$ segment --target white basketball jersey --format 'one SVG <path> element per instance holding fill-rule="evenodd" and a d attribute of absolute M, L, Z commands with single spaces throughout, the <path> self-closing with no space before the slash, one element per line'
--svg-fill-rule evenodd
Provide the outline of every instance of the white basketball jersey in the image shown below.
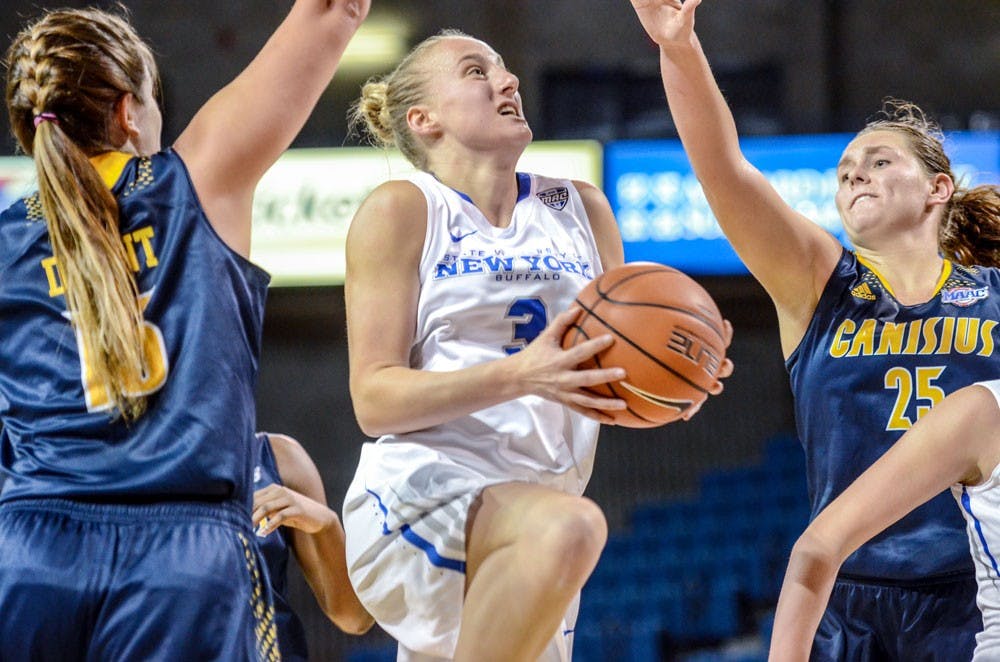
<path fill-rule="evenodd" d="M 951 489 L 966 521 L 966 529 L 975 566 L 978 587 L 977 604 L 983 616 L 984 630 L 977 635 L 974 661 L 984 661 L 1000 660 L 1000 466 L 997 466 L 987 481 L 977 486 L 954 485 Z M 979 383 L 990 389 L 1000 405 L 1000 380 Z"/>
<path fill-rule="evenodd" d="M 467 197 L 422 172 L 409 179 L 424 192 L 428 207 L 428 221 L 419 274 L 420 290 L 414 342 L 409 360 L 412 368 L 433 371 L 451 371 L 499 359 L 517 352 L 538 335 L 554 316 L 568 308 L 581 289 L 602 271 L 596 244 L 582 200 L 572 182 L 518 173 L 519 195 L 509 227 L 493 227 Z M 399 442 L 415 442 L 433 449 L 492 480 L 523 480 L 543 483 L 572 494 L 582 494 L 591 474 L 599 424 L 556 403 L 532 395 L 484 409 L 432 428 L 381 438 L 378 443 L 383 446 Z"/>

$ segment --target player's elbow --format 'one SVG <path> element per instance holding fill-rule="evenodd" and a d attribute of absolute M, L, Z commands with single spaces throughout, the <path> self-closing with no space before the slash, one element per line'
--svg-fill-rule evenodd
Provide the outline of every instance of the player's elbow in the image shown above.
<path fill-rule="evenodd" d="M 366 436 L 376 438 L 391 433 L 390 421 L 386 420 L 385 414 L 377 404 L 365 402 L 363 399 L 355 397 L 353 403 L 355 417 L 359 427 Z"/>
<path fill-rule="evenodd" d="M 359 636 L 368 632 L 373 626 L 375 622 L 373 617 L 359 604 L 351 608 L 329 608 L 325 610 L 326 615 L 335 626 L 346 634 L 354 636 Z"/>
<path fill-rule="evenodd" d="M 400 432 L 400 421 L 397 412 L 399 408 L 391 406 L 391 390 L 384 387 L 384 379 L 379 372 L 374 372 L 365 376 L 351 379 L 350 388 L 352 403 L 356 420 L 361 431 L 367 436 L 375 438 L 385 435 Z"/>
<path fill-rule="evenodd" d="M 381 436 L 379 417 L 379 409 L 377 405 L 377 398 L 369 385 L 369 380 L 363 375 L 356 374 L 353 370 L 349 380 L 349 390 L 356 422 L 361 430 L 366 436 L 373 437 Z"/>
<path fill-rule="evenodd" d="M 831 580 L 837 573 L 847 555 L 841 550 L 826 541 L 814 531 L 812 527 L 808 527 L 804 533 L 797 540 L 792 549 L 788 566 L 788 574 L 808 586 L 821 585 Z"/>

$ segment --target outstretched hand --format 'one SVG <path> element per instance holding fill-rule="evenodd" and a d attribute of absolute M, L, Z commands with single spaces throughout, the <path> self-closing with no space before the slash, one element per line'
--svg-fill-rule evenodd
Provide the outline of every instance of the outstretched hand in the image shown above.
<path fill-rule="evenodd" d="M 631 0 L 632 5 L 643 27 L 651 38 L 660 46 L 664 46 L 674 43 L 686 43 L 690 41 L 694 32 L 695 10 L 702 0 L 685 0 L 682 4 L 681 0 Z"/>
<path fill-rule="evenodd" d="M 561 343 L 563 336 L 582 312 L 581 308 L 573 307 L 555 317 L 550 325 L 525 348 L 510 359 L 519 363 L 518 370 L 533 395 L 561 403 L 574 411 L 606 424 L 611 424 L 615 421 L 603 410 L 624 410 L 627 404 L 621 399 L 602 397 L 587 391 L 586 387 L 620 380 L 625 377 L 625 370 L 617 367 L 586 369 L 578 369 L 579 365 L 611 345 L 615 341 L 610 334 L 590 339 L 567 349 L 562 348 Z"/>

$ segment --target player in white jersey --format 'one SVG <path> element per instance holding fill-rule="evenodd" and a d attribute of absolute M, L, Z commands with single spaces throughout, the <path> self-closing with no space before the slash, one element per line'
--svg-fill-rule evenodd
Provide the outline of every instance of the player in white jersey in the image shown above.
<path fill-rule="evenodd" d="M 517 81 L 491 46 L 460 33 L 445 32 L 418 45 L 391 75 L 365 85 L 356 114 L 379 144 L 394 145 L 423 173 L 379 186 L 360 207 L 348 236 L 346 293 L 352 399 L 361 429 L 380 440 L 365 445 L 344 508 L 349 574 L 360 599 L 382 627 L 398 640 L 400 660 L 569 660 L 578 592 L 596 564 L 608 532 L 601 509 L 582 495 L 591 472 L 599 423 L 611 420 L 605 411 L 624 408 L 622 400 L 595 397 L 582 388 L 624 377 L 619 367 L 578 371 L 575 366 L 613 342 L 605 335 L 564 351 L 559 340 L 579 312 L 569 310 L 576 294 L 596 275 L 623 262 L 622 244 L 606 197 L 590 184 L 517 173 L 514 167 L 533 134 L 523 116 Z"/>
<path fill-rule="evenodd" d="M 1000 379 L 967 386 L 949 395 L 915 423 L 894 446 L 816 517 L 793 547 L 776 613 L 769 660 L 776 662 L 808 660 L 814 634 L 826 606 L 839 566 L 856 548 L 949 486 L 964 517 L 978 585 L 977 604 L 982 614 L 984 629 L 976 635 L 975 662 L 986 662 L 1000 659 Z"/>

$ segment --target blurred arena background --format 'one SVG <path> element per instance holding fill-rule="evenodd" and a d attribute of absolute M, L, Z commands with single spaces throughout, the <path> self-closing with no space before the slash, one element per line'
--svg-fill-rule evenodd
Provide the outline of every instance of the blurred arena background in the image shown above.
<path fill-rule="evenodd" d="M 747 274 L 699 275 L 736 329 L 730 355 L 737 367 L 722 396 L 711 399 L 694 420 L 653 430 L 604 429 L 589 493 L 606 511 L 613 536 L 585 596 L 577 646 L 580 660 L 762 660 L 770 603 L 776 595 L 786 553 L 807 515 L 804 480 L 795 444 L 790 395 L 770 300 Z M 914 1 L 866 0 L 708 0 L 698 10 L 698 32 L 745 137 L 855 132 L 889 95 L 918 102 L 948 129 L 1000 141 L 1000 3 L 996 0 Z M 498 0 L 374 0 L 364 44 L 339 74 L 293 148 L 339 148 L 359 145 L 347 129 L 346 112 L 366 77 L 388 71 L 414 43 L 444 27 L 460 29 L 493 44 L 520 79 L 526 113 L 538 141 L 594 139 L 600 147 L 616 141 L 673 139 L 675 135 L 660 85 L 656 49 L 644 35 L 626 0 Z M 321 468 L 331 506 L 338 511 L 365 438 L 354 421 L 347 384 L 347 357 L 342 286 L 332 283 L 273 287 L 269 296 L 258 396 L 258 428 L 292 435 L 302 442 Z M 135 25 L 158 54 L 165 95 L 164 145 L 168 145 L 208 95 L 243 68 L 290 6 L 289 0 L 221 0 L 217 2 L 125 0 Z M 300 576 L 292 574 L 293 599 L 308 628 L 315 660 L 394 660 L 391 643 L 377 628 L 359 639 L 342 635 L 325 620 Z M 4 0 L 0 26 L 5 47 L 24 20 L 43 7 L 117 4 Z M 16 154 L 4 116 L 0 157 Z M 997 182 L 1000 161 L 994 160 L 984 177 Z M 679 549 L 682 558 L 657 556 L 654 550 Z M 230 130 L 241 130 L 237 115 Z"/>

